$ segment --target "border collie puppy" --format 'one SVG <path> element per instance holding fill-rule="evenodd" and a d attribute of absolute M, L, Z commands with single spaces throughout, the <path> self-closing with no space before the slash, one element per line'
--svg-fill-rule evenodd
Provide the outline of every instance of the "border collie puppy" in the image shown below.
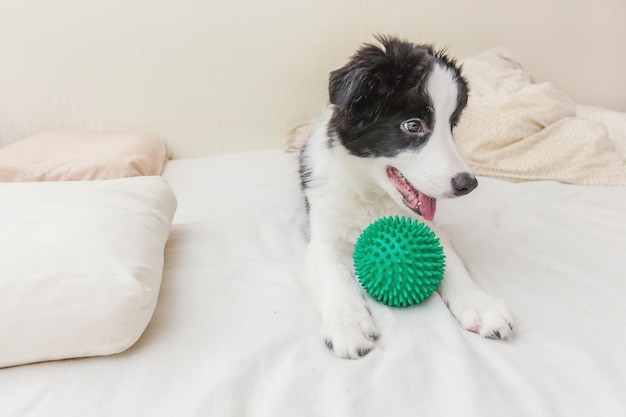
<path fill-rule="evenodd" d="M 331 72 L 329 80 L 330 109 L 306 141 L 300 155 L 300 177 L 309 213 L 310 237 L 306 263 L 309 283 L 318 297 L 322 320 L 321 335 L 330 349 L 341 358 L 360 358 L 375 348 L 379 331 L 365 303 L 363 291 L 355 278 L 352 262 L 353 246 L 361 231 L 380 216 L 394 215 L 418 217 L 437 232 L 446 254 L 446 271 L 438 292 L 462 327 L 487 338 L 503 339 L 511 335 L 513 327 L 511 314 L 503 302 L 483 292 L 471 279 L 461 260 L 443 235 L 431 223 L 435 216 L 437 199 L 463 196 L 477 187 L 477 180 L 455 145 L 452 132 L 467 102 L 468 86 L 454 60 L 426 45 L 418 45 L 390 37 L 376 37 L 383 47 L 364 44 L 344 67 Z"/>

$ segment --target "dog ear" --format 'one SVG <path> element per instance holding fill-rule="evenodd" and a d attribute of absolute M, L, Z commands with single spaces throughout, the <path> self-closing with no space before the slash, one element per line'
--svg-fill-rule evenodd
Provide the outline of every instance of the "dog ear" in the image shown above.
<path fill-rule="evenodd" d="M 329 95 L 330 103 L 337 106 L 347 105 L 362 101 L 367 98 L 380 93 L 384 83 L 384 73 L 388 70 L 389 58 L 384 49 L 376 45 L 368 44 L 364 44 L 351 58 L 349 62 L 344 66 L 330 73 L 329 82 Z M 376 38 L 386 47 L 387 41 L 382 38 Z"/>
<path fill-rule="evenodd" d="M 386 48 L 395 41 L 391 39 L 382 38 L 377 38 L 383 45 L 384 49 L 376 45 L 364 44 L 353 56 L 348 64 L 330 73 L 329 82 L 329 95 L 330 103 L 337 106 L 350 105 L 365 101 L 368 98 L 386 96 L 394 90 L 399 80 L 395 76 L 398 72 L 395 67 L 394 58 L 387 53 Z"/>
<path fill-rule="evenodd" d="M 329 82 L 329 97 L 330 103 L 337 106 L 341 106 L 349 103 L 354 98 L 358 97 L 357 92 L 365 93 L 364 89 L 367 85 L 368 71 L 364 68 L 359 66 L 354 63 L 350 63 L 345 66 L 330 73 Z"/>

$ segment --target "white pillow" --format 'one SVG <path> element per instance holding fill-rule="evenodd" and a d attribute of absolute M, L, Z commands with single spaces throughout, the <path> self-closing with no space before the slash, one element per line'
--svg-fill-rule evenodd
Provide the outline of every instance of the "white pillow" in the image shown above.
<path fill-rule="evenodd" d="M 0 183 L 0 367 L 58 359 L 113 354 L 124 350 L 134 344 L 146 327 L 155 308 L 163 271 L 164 251 L 176 205 L 176 199 L 169 185 L 159 176 L 108 180 L 67 182 Z"/>

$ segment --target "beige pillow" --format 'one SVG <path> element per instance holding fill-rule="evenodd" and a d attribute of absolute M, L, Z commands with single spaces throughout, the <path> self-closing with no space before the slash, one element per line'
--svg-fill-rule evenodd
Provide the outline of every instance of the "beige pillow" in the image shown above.
<path fill-rule="evenodd" d="M 470 97 L 467 108 L 454 132 L 458 144 L 476 174 L 516 181 L 537 180 L 555 180 L 567 183 L 594 185 L 626 185 L 626 159 L 615 149 L 604 124 L 576 116 L 576 103 L 549 83 L 535 83 L 514 55 L 504 48 L 496 48 L 465 60 L 463 64 L 464 73 L 470 83 Z"/>
<path fill-rule="evenodd" d="M 144 133 L 128 134 L 95 134 L 78 131 L 64 130 L 42 133 L 0 148 L 0 182 L 19 181 L 52 181 L 112 179 L 145 175 L 160 175 L 169 156 L 165 142 L 156 135 Z"/>

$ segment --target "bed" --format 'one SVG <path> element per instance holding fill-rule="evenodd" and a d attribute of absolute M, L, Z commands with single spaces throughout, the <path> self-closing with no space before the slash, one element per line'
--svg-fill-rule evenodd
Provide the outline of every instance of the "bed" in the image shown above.
<path fill-rule="evenodd" d="M 65 0 L 53 3 L 9 2 L 0 7 L 0 258 L 0 417 L 167 416 L 264 416 L 603 417 L 626 417 L 626 122 L 622 47 L 624 4 L 616 1 L 595 5 L 528 2 L 504 7 L 494 0 L 434 3 L 401 2 L 402 14 L 378 1 L 282 2 L 83 2 Z M 342 65 L 358 43 L 372 40 L 370 33 L 388 33 L 445 46 L 462 61 L 473 92 L 455 138 L 479 180 L 479 188 L 461 199 L 439 201 L 436 221 L 445 231 L 481 288 L 507 301 L 516 321 L 514 337 L 505 341 L 487 340 L 461 329 L 437 294 L 413 308 L 391 308 L 367 299 L 382 334 L 376 349 L 360 360 L 338 360 L 320 339 L 320 318 L 303 276 L 307 221 L 297 173 L 297 150 L 306 139 L 307 123 L 325 105 L 327 73 Z M 298 125 L 284 147 L 285 132 Z M 83 132 L 53 131 L 61 126 Z"/>
<path fill-rule="evenodd" d="M 517 320 L 516 336 L 507 342 L 489 341 L 460 329 L 437 294 L 415 308 L 399 309 L 369 303 L 382 331 L 380 347 L 361 360 L 339 360 L 329 352 L 319 336 L 319 317 L 301 275 L 306 242 L 305 224 L 294 155 L 279 149 L 167 162 L 163 175 L 177 196 L 178 206 L 166 248 L 164 273 L 156 311 L 142 338 L 128 350 L 118 355 L 40 363 L 0 370 L 0 416 L 148 415 L 152 416 L 235 415 L 355 415 L 502 416 L 623 416 L 626 412 L 626 320 L 623 254 L 626 247 L 626 188 L 565 185 L 557 182 L 514 183 L 481 177 L 479 189 L 464 199 L 440 202 L 439 222 L 453 240 L 475 279 L 487 290 L 507 300 Z"/>

